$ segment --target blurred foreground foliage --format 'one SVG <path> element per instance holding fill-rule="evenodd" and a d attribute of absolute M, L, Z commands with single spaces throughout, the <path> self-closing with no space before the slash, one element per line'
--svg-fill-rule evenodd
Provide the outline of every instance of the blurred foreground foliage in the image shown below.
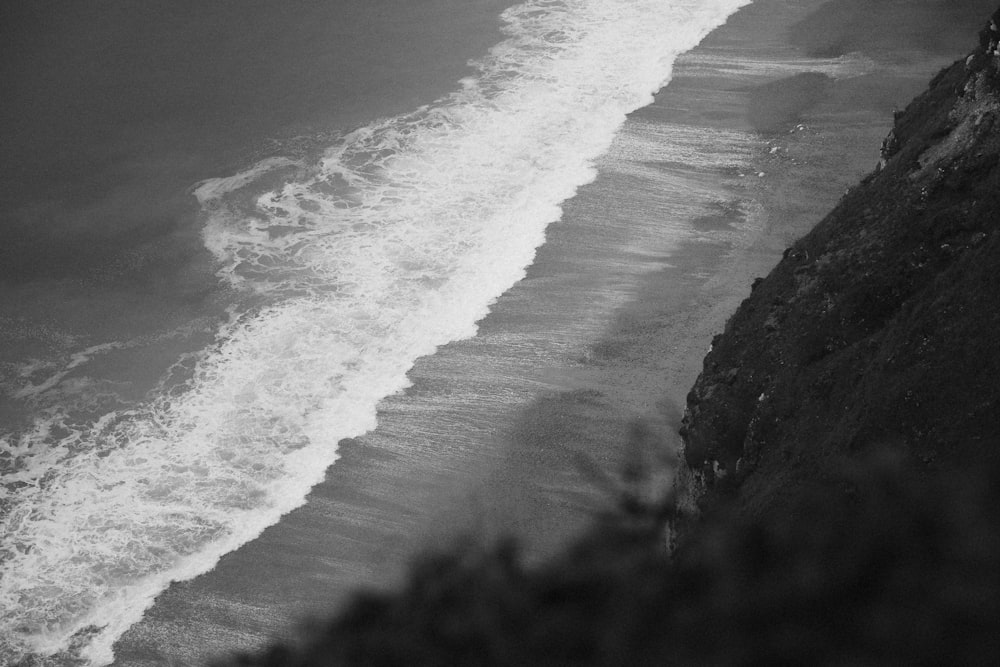
<path fill-rule="evenodd" d="M 445 552 L 425 555 L 414 566 L 404 589 L 396 593 L 359 593 L 339 616 L 306 629 L 300 643 L 275 645 L 258 654 L 235 656 L 217 665 L 292 666 L 349 665 L 881 665 L 1000 665 L 1000 468 L 968 469 L 927 477 L 911 470 L 898 458 L 884 452 L 859 463 L 845 463 L 837 474 L 797 497 L 785 510 L 748 519 L 723 513 L 708 517 L 669 555 L 665 546 L 665 522 L 632 505 L 598 523 L 578 544 L 537 568 L 524 567 L 512 541 L 489 547 L 467 542 Z"/>

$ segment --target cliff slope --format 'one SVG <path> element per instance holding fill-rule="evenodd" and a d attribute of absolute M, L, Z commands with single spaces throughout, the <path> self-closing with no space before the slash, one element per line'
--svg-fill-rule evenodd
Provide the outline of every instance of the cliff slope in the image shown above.
<path fill-rule="evenodd" d="M 928 472 L 974 462 L 981 465 L 1000 457 L 1000 205 L 1000 56 L 997 51 L 999 11 L 980 35 L 980 48 L 935 77 L 928 90 L 896 116 L 894 129 L 884 143 L 880 167 L 847 195 L 819 225 L 785 252 L 783 259 L 767 278 L 760 280 L 714 343 L 689 399 L 683 430 L 688 465 L 706 484 L 705 504 L 735 493 L 741 511 L 753 514 L 782 506 L 802 487 L 824 483 L 845 461 L 881 449 L 901 454 L 909 465 Z"/>

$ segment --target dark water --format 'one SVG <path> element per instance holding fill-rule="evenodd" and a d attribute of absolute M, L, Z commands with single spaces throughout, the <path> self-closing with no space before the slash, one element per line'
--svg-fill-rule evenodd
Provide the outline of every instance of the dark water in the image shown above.
<path fill-rule="evenodd" d="M 4 156 L 0 177 L 0 375 L 15 392 L 26 358 L 47 358 L 103 342 L 146 336 L 219 313 L 214 267 L 202 246 L 191 185 L 202 179 L 231 173 L 252 160 L 271 154 L 307 150 L 325 135 L 424 104 L 450 90 L 467 71 L 466 61 L 497 41 L 498 14 L 505 0 L 453 1 L 356 0 L 281 2 L 106 1 L 97 3 L 44 1 L 4 4 L 0 24 L 0 141 Z M 0 403 L 9 415 L 18 411 L 8 398 Z"/>
<path fill-rule="evenodd" d="M 673 62 L 741 3 L 717 0 L 692 8 L 669 0 L 536 2 L 507 17 L 509 39 L 472 77 L 465 63 L 499 41 L 500 2 L 60 3 L 6 9 L 3 51 L 3 244 L 0 253 L 3 508 L 5 569 L 0 661 L 29 652 L 57 665 L 82 648 L 84 659 L 107 662 L 111 644 L 173 578 L 186 581 L 290 510 L 320 478 L 346 435 L 359 435 L 375 426 L 375 403 L 411 382 L 404 375 L 415 360 L 443 343 L 472 335 L 488 304 L 522 276 L 560 204 L 594 176 L 593 161 L 606 150 L 627 113 L 649 102 Z M 196 659 L 215 648 L 257 643 L 294 619 L 294 608 L 321 602 L 292 592 L 273 572 L 297 573 L 295 591 L 322 594 L 314 579 L 362 582 L 379 570 L 380 553 L 332 558 L 321 551 L 331 543 L 352 546 L 351 536 L 328 530 L 330 519 L 345 515 L 362 543 L 385 533 L 403 546 L 425 514 L 411 504 L 410 491 L 440 499 L 440 485 L 453 485 L 456 470 L 478 467 L 478 448 L 468 433 L 490 434 L 549 372 L 531 379 L 523 359 L 509 352 L 534 350 L 549 360 L 576 354 L 627 297 L 629 279 L 579 273 L 550 305 L 569 329 L 555 334 L 534 318 L 533 297 L 522 303 L 527 340 L 505 334 L 487 343 L 497 370 L 509 376 L 468 372 L 483 364 L 480 353 L 431 376 L 414 374 L 412 396 L 388 441 L 350 453 L 362 469 L 406 455 L 392 466 L 408 492 L 334 481 L 319 520 L 266 554 L 252 550 L 246 567 L 219 569 L 221 589 L 192 597 L 167 599 L 124 639 L 117 653 L 127 664 Z M 285 172 L 270 182 L 253 164 L 280 155 Z M 277 297 L 253 300 L 239 281 L 256 280 L 249 293 L 284 282 Z M 268 204 L 253 209 L 240 178 L 268 193 Z M 449 91 L 462 90 L 431 110 L 419 108 Z M 613 234 L 634 254 L 627 229 Z M 625 276 L 636 263 L 617 257 Z M 200 627 L 198 648 L 187 628 Z"/>
<path fill-rule="evenodd" d="M 499 14 L 511 0 L 390 0 L 165 2 L 43 0 L 0 5 L 0 366 L 0 440 L 40 419 L 68 427 L 114 410 L 129 409 L 158 385 L 167 369 L 182 376 L 190 372 L 190 356 L 211 342 L 238 296 L 216 278 L 217 264 L 205 248 L 194 186 L 203 179 L 229 175 L 269 155 L 300 156 L 326 147 L 333 135 L 428 103 L 455 88 L 457 80 L 469 73 L 468 61 L 499 40 Z M 17 464 L 6 449 L 0 455 L 0 474 L 13 474 Z M 0 519 L 9 508 L 0 496 Z"/>

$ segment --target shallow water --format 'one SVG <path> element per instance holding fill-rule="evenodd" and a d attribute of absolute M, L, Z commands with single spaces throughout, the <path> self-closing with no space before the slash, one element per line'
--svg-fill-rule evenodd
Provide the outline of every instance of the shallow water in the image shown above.
<path fill-rule="evenodd" d="M 232 299 L 217 280 L 214 259 L 204 246 L 193 185 L 204 179 L 232 174 L 268 155 L 299 156 L 329 144 L 329 137 L 380 117 L 402 113 L 447 93 L 471 71 L 466 61 L 496 43 L 503 0 L 408 2 L 299 2 L 291 12 L 286 3 L 108 2 L 86 6 L 62 0 L 5 8 L 0 43 L 0 76 L 6 96 L 0 111 L 0 132 L 6 159 L 0 174 L 0 383 L 7 391 L 0 398 L 0 417 L 12 423 L 25 415 L 24 390 L 39 398 L 27 411 L 49 402 L 32 391 L 73 362 L 71 355 L 102 344 L 86 367 L 70 374 L 80 382 L 111 382 L 109 390 L 135 398 L 143 396 L 180 352 L 200 349 L 211 339 Z M 119 358 L 122 350 L 142 348 L 145 364 Z"/>
<path fill-rule="evenodd" d="M 445 3 L 424 6 L 413 30 L 412 11 L 392 4 L 364 10 L 350 3 L 338 18 L 317 4 L 292 17 L 268 4 L 253 5 L 245 13 L 204 15 L 122 8 L 125 17 L 60 13 L 40 45 L 23 38 L 17 46 L 50 62 L 93 49 L 93 58 L 79 59 L 92 76 L 94 98 L 80 108 L 93 130 L 79 134 L 60 159 L 33 167 L 68 185 L 58 198 L 30 186 L 24 173 L 5 176 L 19 193 L 4 201 L 11 213 L 9 247 L 20 249 L 5 295 L 9 311 L 6 412 L 28 426 L 6 437 L 4 577 L 0 588 L 10 640 L 4 652 L 80 653 L 95 664 L 109 661 L 111 644 L 173 579 L 185 580 L 205 570 L 303 501 L 336 457 L 338 442 L 376 426 L 376 404 L 386 423 L 403 414 L 403 449 L 365 444 L 374 464 L 406 454 L 397 470 L 431 489 L 460 460 L 462 435 L 491 429 L 483 411 L 509 410 L 525 398 L 525 381 L 544 386 L 544 372 L 532 377 L 601 329 L 612 309 L 630 296 L 627 275 L 655 268 L 672 242 L 662 228 L 616 230 L 612 223 L 585 241 L 603 271 L 581 271 L 565 288 L 548 291 L 552 312 L 569 316 L 555 325 L 531 317 L 542 301 L 527 302 L 523 332 L 475 339 L 497 351 L 489 374 L 478 354 L 436 377 L 407 370 L 442 344 L 472 336 L 488 305 L 523 276 L 561 204 L 593 177 L 625 114 L 651 101 L 651 94 L 669 78 L 675 56 L 692 46 L 743 2 L 534 1 L 504 15 L 505 40 L 483 57 L 454 94 L 408 113 L 342 133 L 335 131 L 354 112 L 348 103 L 339 114 L 323 115 L 335 86 L 327 86 L 317 64 L 336 62 L 337 51 L 309 49 L 333 37 L 367 35 L 364 44 L 346 50 L 375 68 L 399 77 L 393 61 L 366 40 L 398 37 L 388 52 L 424 73 L 358 113 L 391 108 L 426 92 L 460 67 L 449 57 L 413 57 L 440 35 L 478 27 L 461 45 L 472 46 L 490 34 L 497 4 L 483 3 L 468 14 Z M 627 218 L 649 221 L 682 202 L 659 194 L 659 169 L 642 165 L 663 160 L 654 143 L 618 147 L 630 153 L 617 177 L 651 192 L 649 211 L 621 210 Z M 10 69 L 26 98 L 51 112 L 52 128 L 89 128 L 53 110 L 74 79 L 64 76 L 32 85 L 20 70 Z M 293 600 L 211 601 L 222 615 L 242 618 L 230 631 L 260 637 L 249 620 L 285 615 Z M 366 489 L 371 511 L 389 506 L 379 529 L 415 518 L 401 500 Z M 265 159 L 224 177 L 205 173 L 256 154 Z M 283 36 L 278 45 L 235 26 L 265 26 Z M 176 79 L 203 59 L 208 71 L 194 82 Z M 45 141 L 32 143 L 30 127 L 18 136 L 25 155 Z M 185 216 L 193 193 L 201 205 L 201 215 Z M 417 413 L 436 410 L 427 431 Z M 372 523 L 355 514 L 349 519 L 370 532 Z M 372 80 L 345 77 L 363 91 Z M 301 540 L 317 539 L 321 530 L 305 531 Z M 281 542 L 302 553 L 302 540 Z M 39 239 L 27 232 L 45 220 Z M 161 97 L 173 85 L 178 97 Z"/>

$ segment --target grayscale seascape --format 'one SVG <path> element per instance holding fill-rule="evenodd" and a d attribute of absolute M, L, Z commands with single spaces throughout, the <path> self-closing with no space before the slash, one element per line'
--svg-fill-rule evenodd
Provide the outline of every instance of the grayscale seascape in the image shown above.
<path fill-rule="evenodd" d="M 0 25 L 4 162 L 0 182 L 0 664 L 194 665 L 227 651 L 254 649 L 341 603 L 359 586 L 391 587 L 415 553 L 466 536 L 520 535 L 531 559 L 551 554 L 608 503 L 587 465 L 614 475 L 629 431 L 639 424 L 674 452 L 684 400 L 712 336 L 775 259 L 875 163 L 895 105 L 905 103 L 952 54 L 887 44 L 828 58 L 808 56 L 788 35 L 823 3 L 818 0 L 460 0 L 284 3 L 110 2 L 93 5 L 55 0 L 12 8 Z"/>

